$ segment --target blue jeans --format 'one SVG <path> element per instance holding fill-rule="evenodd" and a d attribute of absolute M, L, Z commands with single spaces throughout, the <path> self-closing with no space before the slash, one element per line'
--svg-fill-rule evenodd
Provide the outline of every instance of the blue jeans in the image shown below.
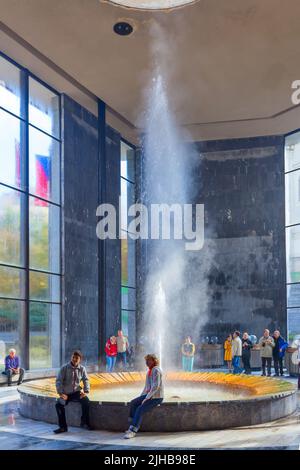
<path fill-rule="evenodd" d="M 118 360 L 118 363 L 119 365 L 121 361 L 122 363 L 124 368 L 128 367 L 127 366 L 127 353 L 126 351 L 124 352 L 118 352 L 117 356 Z"/>
<path fill-rule="evenodd" d="M 182 359 L 182 368 L 184 371 L 188 371 L 192 372 L 193 370 L 194 357 L 184 356 L 183 354 Z"/>
<path fill-rule="evenodd" d="M 132 400 L 130 404 L 130 418 L 133 418 L 129 429 L 134 432 L 138 432 L 141 425 L 143 415 L 163 402 L 163 398 L 153 399 L 148 399 L 143 405 L 142 402 L 147 395 L 142 395 Z"/>
<path fill-rule="evenodd" d="M 234 374 L 238 374 L 242 372 L 242 368 L 240 366 L 240 358 L 241 360 L 240 356 L 234 356 L 232 361 L 233 371 Z"/>
<path fill-rule="evenodd" d="M 116 362 L 116 356 L 110 356 L 106 355 L 106 372 L 113 372 Z"/>

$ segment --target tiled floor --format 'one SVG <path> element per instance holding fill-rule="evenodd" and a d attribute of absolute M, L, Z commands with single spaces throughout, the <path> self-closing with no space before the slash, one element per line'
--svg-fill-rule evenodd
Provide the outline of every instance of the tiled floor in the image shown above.
<path fill-rule="evenodd" d="M 52 433 L 55 426 L 21 417 L 18 412 L 18 393 L 16 387 L 0 387 L 0 450 L 23 449 L 21 450 L 64 449 L 101 449 L 105 450 L 130 449 L 242 449 L 299 449 L 300 443 L 300 408 L 291 416 L 269 423 L 256 426 L 214 431 L 171 433 L 141 433 L 134 439 L 128 442 L 124 440 L 122 434 L 103 431 L 88 431 L 77 428 L 70 428 L 68 433 L 57 436 Z M 288 379 L 294 382 L 296 379 Z"/>

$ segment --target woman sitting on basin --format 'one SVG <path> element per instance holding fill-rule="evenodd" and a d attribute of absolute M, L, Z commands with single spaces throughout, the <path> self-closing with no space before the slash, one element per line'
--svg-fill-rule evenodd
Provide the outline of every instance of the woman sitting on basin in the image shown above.
<path fill-rule="evenodd" d="M 135 437 L 141 425 L 143 414 L 162 403 L 164 395 L 162 376 L 162 371 L 159 366 L 159 359 L 153 354 L 149 354 L 144 357 L 148 368 L 144 390 L 140 396 L 132 400 L 130 406 L 130 414 L 131 424 L 129 428 L 126 432 L 124 438 L 129 439 Z"/>

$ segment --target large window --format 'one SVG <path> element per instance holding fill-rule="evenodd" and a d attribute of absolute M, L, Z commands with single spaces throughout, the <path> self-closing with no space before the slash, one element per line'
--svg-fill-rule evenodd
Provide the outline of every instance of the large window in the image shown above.
<path fill-rule="evenodd" d="M 124 334 L 128 336 L 131 344 L 135 344 L 136 326 L 136 269 L 135 254 L 136 244 L 134 239 L 130 235 L 130 231 L 128 215 L 128 208 L 135 203 L 135 150 L 123 142 L 121 142 L 121 229 L 122 233 L 121 246 L 121 326 Z"/>
<path fill-rule="evenodd" d="M 21 357 L 22 366 L 32 369 L 58 366 L 60 362 L 60 340 L 61 306 L 60 219 L 61 215 L 60 198 L 60 98 L 58 94 L 23 69 L 0 55 L 0 368 L 6 354 L 11 347 L 16 348 Z"/>
<path fill-rule="evenodd" d="M 300 131 L 286 137 L 285 148 L 285 188 L 286 208 L 286 255 L 287 277 L 287 305 L 288 329 L 289 339 L 293 340 L 296 335 L 300 335 Z"/>

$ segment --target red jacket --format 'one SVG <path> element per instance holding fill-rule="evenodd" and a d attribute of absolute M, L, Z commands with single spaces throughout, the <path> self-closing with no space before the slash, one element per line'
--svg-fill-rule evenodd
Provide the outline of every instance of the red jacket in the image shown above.
<path fill-rule="evenodd" d="M 117 344 L 112 344 L 110 340 L 108 340 L 105 346 L 105 349 L 106 355 L 111 356 L 117 356 Z"/>

